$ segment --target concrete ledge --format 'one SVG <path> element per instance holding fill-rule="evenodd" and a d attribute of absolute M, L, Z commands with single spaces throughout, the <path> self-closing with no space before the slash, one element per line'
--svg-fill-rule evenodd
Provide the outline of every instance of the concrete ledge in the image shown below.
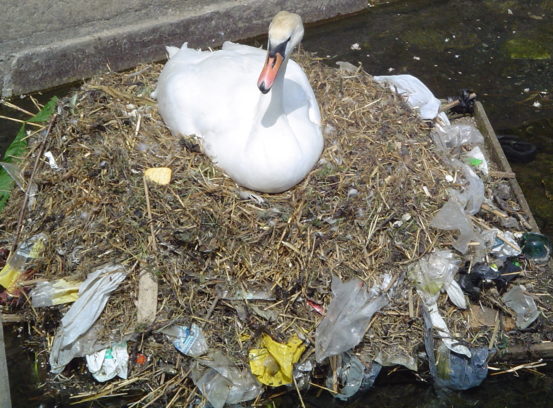
<path fill-rule="evenodd" d="M 287 10 L 299 13 L 306 23 L 327 19 L 360 11 L 366 7 L 366 1 L 356 0 L 295 0 L 244 0 L 240 2 L 232 0 L 214 0 L 210 1 L 192 0 L 163 0 L 147 19 L 141 7 L 151 7 L 143 0 L 124 0 L 124 10 L 113 10 L 114 16 L 108 19 L 105 10 L 97 9 L 98 20 L 94 20 L 94 11 L 88 11 L 87 20 L 83 20 L 81 27 L 68 21 L 66 25 L 60 24 L 39 36 L 30 34 L 27 38 L 18 39 L 13 31 L 0 46 L 0 84 L 3 97 L 31 92 L 86 78 L 110 69 L 116 71 L 130 68 L 140 63 L 157 61 L 165 58 L 165 45 L 181 45 L 185 40 L 193 47 L 220 46 L 224 40 L 235 40 L 251 37 L 265 33 L 271 18 L 280 10 Z M 66 7 L 57 11 L 63 15 L 57 16 L 61 23 L 75 14 L 75 8 L 82 6 L 83 0 L 65 1 Z M 34 13 L 30 21 L 26 20 L 23 25 L 27 28 L 42 17 Z M 43 0 L 41 8 L 46 3 L 60 3 L 52 0 Z M 27 15 L 11 17 L 24 20 Z M 128 9 L 133 3 L 136 7 L 134 11 Z"/>

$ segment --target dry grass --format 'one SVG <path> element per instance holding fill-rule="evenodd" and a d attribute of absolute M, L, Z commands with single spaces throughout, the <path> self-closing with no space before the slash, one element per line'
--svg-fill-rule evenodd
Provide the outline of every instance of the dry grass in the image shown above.
<path fill-rule="evenodd" d="M 36 277 L 50 279 L 70 276 L 81 280 L 96 267 L 108 262 L 125 264 L 132 271 L 111 298 L 101 318 L 104 326 L 103 339 L 130 338 L 131 358 L 139 351 L 150 358 L 145 368 L 131 365 L 130 380 L 94 386 L 86 396 L 114 395 L 137 386 L 150 395 L 143 401 L 181 407 L 195 392 L 186 375 L 190 359 L 179 354 L 157 329 L 174 323 L 202 325 L 210 347 L 223 349 L 239 366 L 247 365 L 247 354 L 263 331 L 282 341 L 294 332 L 314 344 L 314 331 L 321 318 L 305 301 L 329 305 L 331 275 L 346 279 L 357 276 L 371 286 L 386 272 L 402 283 L 390 305 L 374 317 L 360 350 L 367 361 L 381 353 L 412 356 L 423 338 L 417 297 L 404 277 L 407 265 L 439 246 L 448 248 L 453 236 L 427 226 L 446 198 L 444 175 L 450 172 L 435 154 L 428 125 L 420 121 L 398 96 L 378 86 L 367 73 L 338 71 L 303 53 L 297 58 L 307 72 L 320 105 L 325 131 L 325 150 L 319 164 L 302 183 L 286 193 L 250 198 L 195 148 L 194 141 L 173 138 L 159 117 L 154 101 L 149 99 L 162 66 L 156 64 L 141 66 L 132 71 L 94 77 L 77 91 L 74 105 L 66 97 L 46 149 L 52 152 L 62 170 L 57 172 L 44 164 L 35 178 L 40 190 L 35 207 L 28 213 L 22 239 L 43 231 L 49 234 L 48 249 Z M 139 272 L 152 271 L 159 282 L 158 307 L 156 322 L 148 327 L 135 323 Z M 173 181 L 168 186 L 144 185 L 143 170 L 160 166 L 173 169 Z M 465 339 L 470 338 L 463 315 L 444 302 L 442 310 L 454 333 Z M 34 325 L 43 335 L 43 349 L 54 334 L 50 311 L 38 309 Z M 4 239 L 9 242 L 23 198 L 17 193 L 6 210 Z M 228 300 L 240 290 L 269 292 L 269 300 Z"/>

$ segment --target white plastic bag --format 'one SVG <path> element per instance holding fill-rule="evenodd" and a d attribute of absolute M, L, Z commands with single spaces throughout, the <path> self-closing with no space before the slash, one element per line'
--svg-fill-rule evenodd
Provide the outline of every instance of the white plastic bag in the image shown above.
<path fill-rule="evenodd" d="M 437 116 L 441 103 L 426 86 L 417 78 L 411 75 L 393 75 L 391 76 L 378 76 L 372 77 L 375 81 L 383 85 L 387 85 L 391 90 L 396 92 L 404 97 L 409 105 L 418 112 L 420 117 L 425 120 L 432 120 Z"/>
<path fill-rule="evenodd" d="M 80 344 L 81 339 L 95 323 L 105 307 L 110 295 L 126 277 L 127 272 L 122 265 L 107 265 L 91 273 L 79 288 L 79 297 L 62 319 L 61 326 L 58 330 L 54 339 L 49 361 L 51 366 L 51 373 L 61 373 L 66 365 L 75 357 L 89 354 L 96 351 L 88 341 L 86 347 Z"/>
<path fill-rule="evenodd" d="M 368 291 L 362 280 L 354 279 L 342 283 L 339 278 L 332 276 L 332 290 L 334 297 L 328 307 L 326 316 L 317 327 L 315 337 L 315 344 L 316 360 L 320 363 L 326 358 L 349 350 L 356 346 L 362 339 L 373 315 L 388 304 L 388 297 L 381 291 L 390 283 L 391 275 L 385 275 L 383 285 L 376 285 Z"/>
<path fill-rule="evenodd" d="M 96 380 L 100 382 L 105 382 L 117 376 L 123 379 L 126 379 L 128 374 L 128 364 L 129 356 L 127 350 L 127 342 L 122 343 L 117 343 L 106 349 L 101 350 L 92 354 L 86 355 L 87 367 Z"/>

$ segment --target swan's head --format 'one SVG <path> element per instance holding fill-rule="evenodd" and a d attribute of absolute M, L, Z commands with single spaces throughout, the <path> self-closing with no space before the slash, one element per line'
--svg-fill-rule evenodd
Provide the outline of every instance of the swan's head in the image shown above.
<path fill-rule="evenodd" d="M 266 61 L 258 80 L 258 87 L 262 93 L 266 93 L 270 90 L 281 67 L 289 57 L 294 48 L 299 44 L 303 37 L 304 31 L 302 20 L 299 15 L 281 10 L 273 19 L 269 27 L 268 40 L 268 49 Z"/>

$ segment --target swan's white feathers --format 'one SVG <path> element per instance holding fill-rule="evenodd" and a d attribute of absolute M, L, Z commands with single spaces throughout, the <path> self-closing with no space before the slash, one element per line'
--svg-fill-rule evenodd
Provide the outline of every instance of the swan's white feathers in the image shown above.
<path fill-rule="evenodd" d="M 213 52 L 190 49 L 185 45 L 170 57 L 159 78 L 156 94 L 159 110 L 168 128 L 176 135 L 195 135 L 200 138 L 205 153 L 221 168 L 240 185 L 262 192 L 278 192 L 286 190 L 301 181 L 317 161 L 322 150 L 323 141 L 320 129 L 320 115 L 314 94 L 302 69 L 293 61 L 288 61 L 284 77 L 280 79 L 280 88 L 272 90 L 264 96 L 257 87 L 257 78 L 265 61 L 266 53 L 261 49 L 234 43 L 226 42 L 221 50 Z"/>

